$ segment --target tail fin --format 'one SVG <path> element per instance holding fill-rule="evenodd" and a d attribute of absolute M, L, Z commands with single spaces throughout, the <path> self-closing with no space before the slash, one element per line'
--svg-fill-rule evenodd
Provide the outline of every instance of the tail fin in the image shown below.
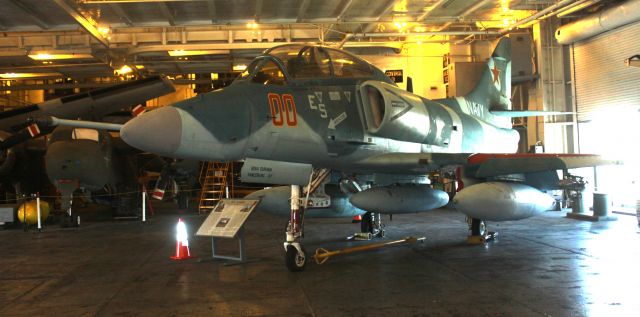
<path fill-rule="evenodd" d="M 510 98 L 511 94 L 511 39 L 504 37 L 500 39 L 487 63 L 487 67 L 483 72 L 475 88 L 467 95 L 463 98 L 473 103 L 486 107 L 484 114 L 491 110 L 511 110 L 511 102 Z"/>

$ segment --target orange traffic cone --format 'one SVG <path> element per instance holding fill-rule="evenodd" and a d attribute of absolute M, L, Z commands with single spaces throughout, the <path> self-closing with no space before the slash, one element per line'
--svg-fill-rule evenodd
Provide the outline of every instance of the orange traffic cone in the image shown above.
<path fill-rule="evenodd" d="M 188 237 L 186 227 L 184 223 L 180 217 L 176 229 L 177 232 L 176 237 L 176 251 L 175 256 L 170 257 L 171 259 L 178 260 L 193 258 L 190 254 L 188 242 Z"/>

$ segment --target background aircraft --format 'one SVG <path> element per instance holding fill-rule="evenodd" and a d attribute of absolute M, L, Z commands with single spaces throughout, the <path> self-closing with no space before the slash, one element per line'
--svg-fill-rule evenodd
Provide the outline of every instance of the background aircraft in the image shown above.
<path fill-rule="evenodd" d="M 136 206 L 139 199 L 136 199 L 139 188 L 138 179 L 138 171 L 131 157 L 138 152 L 127 146 L 117 146 L 117 138 L 112 137 L 108 131 L 82 128 L 56 127 L 48 139 L 45 157 L 45 164 L 46 172 L 51 182 L 61 194 L 61 209 L 70 212 L 69 217 L 64 218 L 63 225 L 76 224 L 74 214 L 69 208 L 74 194 L 79 195 L 78 190 L 82 188 L 82 193 L 98 202 L 107 203 L 113 207 L 115 216 L 130 213 Z"/>
<path fill-rule="evenodd" d="M 554 200 L 540 190 L 557 187 L 559 179 L 556 171 L 607 163 L 596 156 L 567 154 L 491 154 L 516 152 L 519 136 L 511 125 L 510 117 L 536 115 L 541 112 L 511 111 L 510 92 L 510 40 L 504 37 L 498 43 L 476 88 L 466 96 L 432 101 L 400 89 L 378 69 L 352 54 L 332 48 L 294 44 L 272 48 L 254 60 L 245 73 L 230 86 L 144 114 L 126 123 L 120 130 L 122 139 L 132 146 L 165 156 L 205 160 L 244 160 L 243 181 L 290 184 L 290 200 L 285 200 L 279 187 L 262 191 L 263 203 L 260 207 L 268 211 L 289 210 L 290 219 L 284 244 L 287 267 L 293 271 L 303 270 L 307 257 L 301 244 L 304 218 L 326 208 L 331 208 L 334 200 L 325 184 L 335 182 L 343 184 L 341 194 L 350 196 L 348 212 L 333 211 L 336 216 L 350 216 L 363 210 L 387 214 L 422 212 L 448 204 L 449 195 L 428 185 L 427 173 L 434 171 L 455 175 L 459 191 L 453 201 L 457 209 L 472 219 L 470 227 L 474 235 L 482 235 L 485 220 L 500 221 L 526 218 L 547 210 Z"/>
<path fill-rule="evenodd" d="M 0 179 L 5 190 L 14 189 L 21 183 L 32 184 L 38 184 L 33 172 L 41 170 L 40 164 L 30 164 L 42 155 L 32 155 L 34 151 L 43 153 L 46 147 L 43 142 L 34 146 L 25 147 L 23 143 L 36 137 L 50 133 L 54 128 L 46 125 L 34 126 L 30 119 L 51 116 L 70 119 L 100 120 L 106 115 L 128 108 L 174 91 L 174 86 L 166 79 L 158 76 L 154 76 L 138 80 L 130 81 L 103 88 L 93 90 L 46 101 L 42 103 L 24 107 L 0 113 Z M 24 188 L 32 192 L 41 188 Z M 28 178 L 29 182 L 22 182 Z M 18 188 L 15 193 L 21 192 Z"/>

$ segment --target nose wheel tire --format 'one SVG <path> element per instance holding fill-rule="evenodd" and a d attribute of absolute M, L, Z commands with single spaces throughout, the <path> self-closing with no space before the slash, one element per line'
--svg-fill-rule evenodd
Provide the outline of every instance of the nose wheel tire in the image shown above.
<path fill-rule="evenodd" d="M 306 253 L 301 246 L 301 253 L 295 246 L 289 245 L 286 250 L 285 256 L 286 264 L 287 268 L 292 272 L 299 272 L 304 270 L 306 263 L 307 258 L 306 257 Z"/>

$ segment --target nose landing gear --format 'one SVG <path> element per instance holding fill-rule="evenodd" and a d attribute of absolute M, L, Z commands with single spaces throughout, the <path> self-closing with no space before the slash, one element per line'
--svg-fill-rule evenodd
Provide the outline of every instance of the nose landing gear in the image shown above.
<path fill-rule="evenodd" d="M 330 170 L 324 169 L 313 171 L 309 184 L 305 189 L 305 195 L 304 204 L 301 204 L 301 189 L 299 185 L 291 185 L 291 206 L 290 219 L 286 231 L 286 241 L 284 242 L 285 258 L 285 263 L 288 269 L 293 272 L 303 271 L 307 261 L 306 253 L 300 242 L 304 235 L 304 211 L 310 194 L 316 190 L 330 174 Z"/>

